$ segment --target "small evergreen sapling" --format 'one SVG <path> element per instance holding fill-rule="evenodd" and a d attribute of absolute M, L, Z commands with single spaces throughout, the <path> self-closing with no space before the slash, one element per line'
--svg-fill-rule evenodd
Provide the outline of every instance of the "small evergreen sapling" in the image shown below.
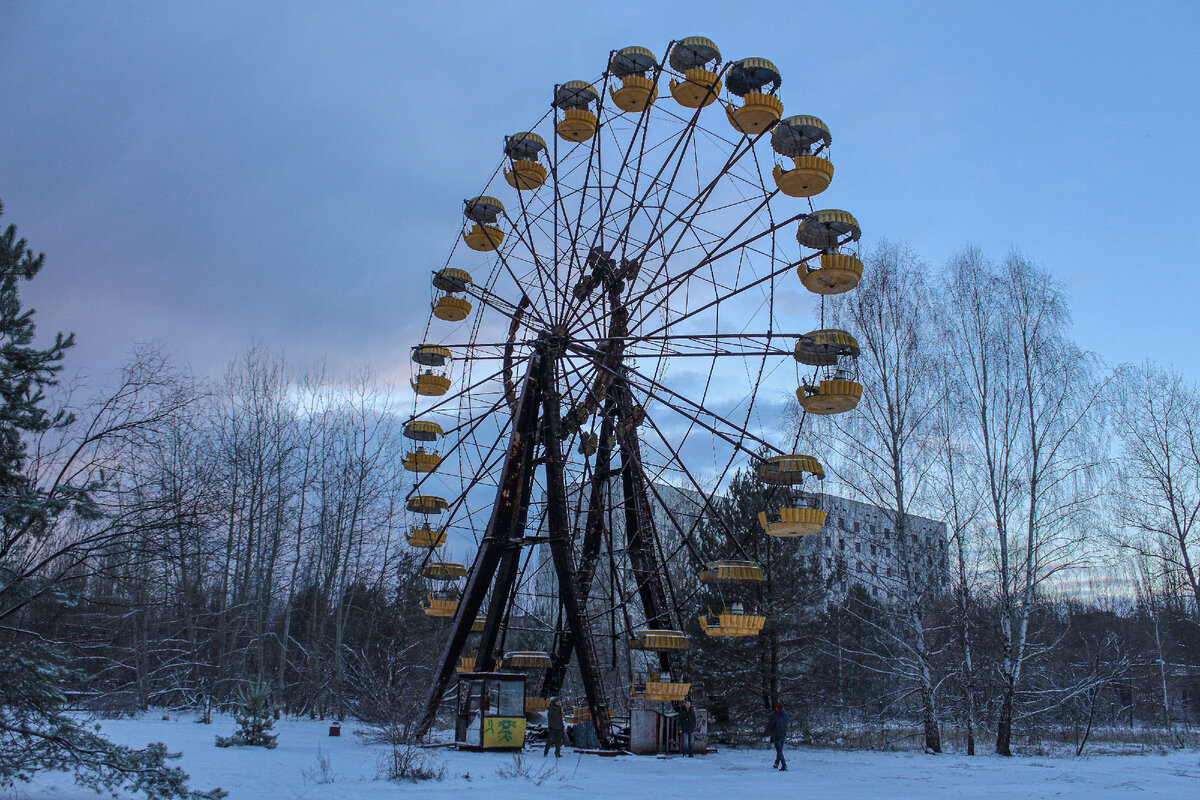
<path fill-rule="evenodd" d="M 240 688 L 238 694 L 238 708 L 234 718 L 240 729 L 231 737 L 216 736 L 217 747 L 246 746 L 259 746 L 272 749 L 276 746 L 277 734 L 269 733 L 273 728 L 273 713 L 270 702 L 270 687 L 264 683 L 257 683 Z"/>

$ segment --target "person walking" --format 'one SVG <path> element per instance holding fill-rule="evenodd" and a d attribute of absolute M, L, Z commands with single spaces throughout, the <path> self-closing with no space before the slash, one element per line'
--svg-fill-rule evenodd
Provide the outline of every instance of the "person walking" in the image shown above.
<path fill-rule="evenodd" d="M 561 751 L 564 735 L 564 724 L 562 704 L 560 698 L 556 697 L 552 699 L 547 712 L 547 736 L 543 756 L 548 756 L 550 748 L 554 745 L 556 757 L 561 757 Z"/>
<path fill-rule="evenodd" d="M 773 768 L 777 767 L 782 771 L 787 771 L 787 766 L 783 751 L 784 742 L 786 737 L 788 726 L 788 717 L 782 706 L 782 702 L 776 702 L 774 710 L 769 714 L 764 735 L 770 738 L 775 747 L 776 757 Z"/>
<path fill-rule="evenodd" d="M 693 756 L 696 719 L 696 714 L 689 697 L 684 700 L 683 706 L 678 715 L 678 721 L 681 738 L 681 755 L 685 755 L 689 758 Z"/>

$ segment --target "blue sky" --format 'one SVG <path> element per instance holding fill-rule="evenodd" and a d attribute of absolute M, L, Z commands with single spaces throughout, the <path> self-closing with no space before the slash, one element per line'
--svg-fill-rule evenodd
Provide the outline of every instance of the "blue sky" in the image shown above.
<path fill-rule="evenodd" d="M 1015 246 L 1050 270 L 1070 293 L 1078 341 L 1112 363 L 1154 357 L 1198 380 L 1196 303 L 1200 290 L 1200 161 L 1195 143 L 1200 122 L 1200 3 L 1190 2 L 1115 3 L 394 3 L 207 3 L 9 3 L 0 26 L 0 79 L 5 104 L 0 133 L 0 196 L 12 221 L 49 262 L 25 296 L 39 309 L 41 331 L 74 330 L 80 341 L 72 363 L 99 377 L 118 365 L 133 343 L 156 340 L 200 373 L 212 374 L 253 341 L 265 342 L 301 364 L 325 359 L 338 370 L 363 365 L 407 375 L 408 352 L 427 320 L 428 271 L 441 265 L 460 227 L 461 198 L 473 194 L 498 163 L 504 134 L 523 129 L 545 112 L 555 82 L 599 76 L 611 48 L 640 43 L 660 53 L 671 39 L 700 34 L 716 40 L 727 58 L 763 56 L 779 65 L 788 113 L 815 113 L 832 127 L 837 177 L 825 204 L 854 212 L 867 240 L 903 239 L 935 265 L 969 242 L 998 259 Z"/>

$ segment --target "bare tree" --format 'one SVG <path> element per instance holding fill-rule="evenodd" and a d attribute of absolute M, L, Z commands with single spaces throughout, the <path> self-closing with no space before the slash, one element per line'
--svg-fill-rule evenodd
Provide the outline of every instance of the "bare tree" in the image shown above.
<path fill-rule="evenodd" d="M 1018 254 L 1011 254 L 999 269 L 992 266 L 976 250 L 966 250 L 950 263 L 946 295 L 951 305 L 942 318 L 947 322 L 960 398 L 971 419 L 970 440 L 979 460 L 988 507 L 998 606 L 998 626 L 1004 649 L 997 668 L 1001 683 L 996 752 L 1010 756 L 1015 704 L 1026 664 L 1040 650 L 1031 642 L 1030 619 L 1045 583 L 1062 570 L 1077 564 L 1089 509 L 1098 496 L 1103 457 L 1100 411 L 1107 382 L 1097 379 L 1095 358 L 1079 349 L 1067 336 L 1068 314 L 1063 296 L 1047 275 Z"/>
<path fill-rule="evenodd" d="M 1116 546 L 1144 559 L 1159 560 L 1163 569 L 1181 576 L 1192 594 L 1194 615 L 1200 620 L 1200 429 L 1200 394 L 1176 373 L 1148 364 L 1124 370 L 1117 384 L 1116 428 L 1119 441 L 1119 478 L 1114 496 L 1116 517 L 1124 528 Z"/>
<path fill-rule="evenodd" d="M 935 465 L 936 448 L 930 447 L 942 395 L 936 376 L 938 350 L 927 279 L 928 267 L 905 246 L 884 242 L 867 256 L 863 281 L 834 308 L 834 321 L 857 336 L 862 353 L 858 361 L 864 396 L 854 413 L 832 417 L 839 460 L 832 465 L 841 481 L 857 495 L 887 512 L 894 532 L 880 532 L 887 539 L 870 545 L 871 549 L 884 552 L 885 570 L 869 578 L 893 601 L 901 616 L 879 627 L 878 634 L 888 642 L 893 656 L 884 662 L 910 682 L 918 696 L 927 751 L 942 752 L 936 696 L 942 679 L 936 674 L 937 632 L 931 629 L 931 598 L 943 586 L 945 553 L 938 538 L 919 534 L 911 519 L 927 489 L 926 483 Z"/>

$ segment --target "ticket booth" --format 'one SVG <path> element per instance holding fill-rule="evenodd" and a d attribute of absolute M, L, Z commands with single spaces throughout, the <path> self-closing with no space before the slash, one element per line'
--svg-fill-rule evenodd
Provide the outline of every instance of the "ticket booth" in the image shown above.
<path fill-rule="evenodd" d="M 525 676 L 521 674 L 468 672 L 459 675 L 456 714 L 455 740 L 458 747 L 464 749 L 495 750 L 521 750 L 524 745 L 526 721 L 525 716 Z"/>

